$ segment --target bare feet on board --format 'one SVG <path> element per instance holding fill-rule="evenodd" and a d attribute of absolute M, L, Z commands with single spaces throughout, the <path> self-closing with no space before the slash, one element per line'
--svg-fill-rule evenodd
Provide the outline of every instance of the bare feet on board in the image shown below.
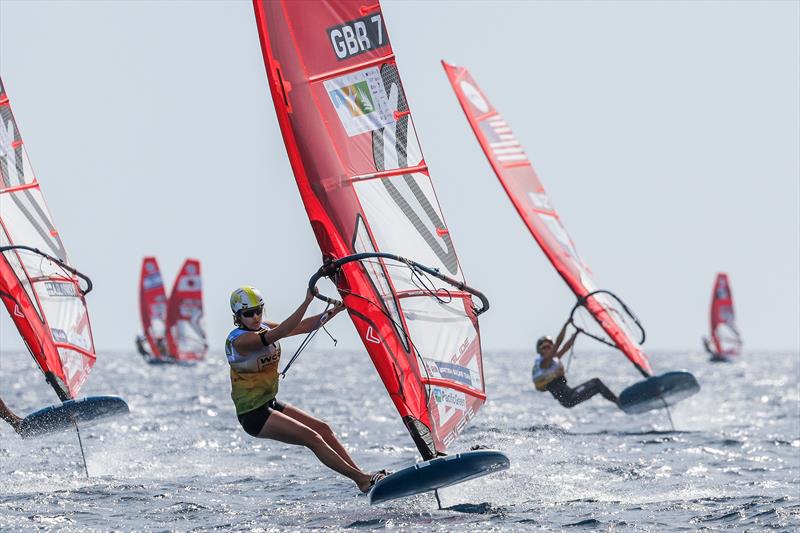
<path fill-rule="evenodd" d="M 372 474 L 366 481 L 367 482 L 358 483 L 359 490 L 363 493 L 368 493 L 374 486 L 377 482 L 386 477 L 389 473 L 387 470 L 383 469 L 379 471 Z"/>

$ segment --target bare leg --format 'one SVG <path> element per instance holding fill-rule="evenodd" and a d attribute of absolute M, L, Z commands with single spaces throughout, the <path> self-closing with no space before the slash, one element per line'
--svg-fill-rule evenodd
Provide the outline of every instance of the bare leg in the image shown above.
<path fill-rule="evenodd" d="M 370 484 L 371 476 L 346 462 L 340 455 L 327 444 L 320 434 L 309 427 L 290 417 L 278 411 L 273 411 L 259 434 L 259 438 L 267 438 L 290 444 L 306 446 L 316 455 L 321 462 L 333 470 L 353 480 L 362 491 L 366 491 Z"/>
<path fill-rule="evenodd" d="M 21 429 L 22 419 L 10 410 L 0 398 L 0 418 L 8 422 L 17 433 L 20 433 Z"/>
<path fill-rule="evenodd" d="M 295 420 L 307 426 L 318 433 L 329 446 L 348 464 L 354 468 L 361 470 L 344 447 L 328 424 L 323 421 L 318 419 L 302 410 L 293 406 L 287 404 L 281 414 L 286 415 Z"/>
<path fill-rule="evenodd" d="M 593 378 L 575 388 L 573 398 L 574 406 L 585 401 L 597 394 L 601 395 L 607 400 L 618 405 L 618 400 L 616 396 L 599 378 Z"/>

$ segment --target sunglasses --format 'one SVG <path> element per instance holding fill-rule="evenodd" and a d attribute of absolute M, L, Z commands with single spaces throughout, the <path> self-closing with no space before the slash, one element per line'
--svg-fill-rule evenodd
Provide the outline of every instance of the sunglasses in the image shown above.
<path fill-rule="evenodd" d="M 258 307 L 256 308 L 247 309 L 242 311 L 241 312 L 241 316 L 248 318 L 251 318 L 257 315 L 261 315 L 263 311 L 263 307 Z"/>

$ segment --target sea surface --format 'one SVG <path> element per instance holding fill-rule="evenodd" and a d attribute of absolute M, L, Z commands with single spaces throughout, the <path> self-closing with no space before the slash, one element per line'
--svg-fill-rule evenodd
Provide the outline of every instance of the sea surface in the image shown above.
<path fill-rule="evenodd" d="M 278 531 L 318 529 L 460 531 L 599 530 L 603 531 L 800 530 L 800 354 L 750 352 L 729 364 L 711 364 L 702 353 L 654 353 L 651 358 L 657 371 L 688 369 L 698 377 L 702 392 L 671 409 L 674 431 L 664 410 L 630 417 L 599 397 L 567 411 L 545 393 L 536 393 L 530 380 L 531 353 L 486 352 L 485 363 L 489 400 L 450 451 L 462 451 L 478 443 L 506 451 L 512 462 L 510 470 L 441 491 L 442 510 L 430 494 L 372 507 L 351 482 L 324 468 L 307 449 L 249 437 L 239 428 L 229 396 L 229 378 L 223 354 L 215 351 L 195 367 L 149 366 L 135 353 L 102 353 L 83 394 L 119 394 L 129 401 L 131 416 L 82 431 L 89 477 L 85 473 L 75 432 L 24 442 L 0 422 L 0 531 L 201 531 L 224 530 Z M 414 463 L 418 454 L 365 353 L 325 347 L 322 342 L 297 361 L 281 385 L 279 398 L 329 421 L 364 470 L 399 469 Z M 0 395 L 14 411 L 26 413 L 55 402 L 55 397 L 26 353 L 1 353 L 0 358 Z M 640 378 L 621 354 L 576 352 L 568 376 L 572 386 L 598 375 L 616 392 Z"/>

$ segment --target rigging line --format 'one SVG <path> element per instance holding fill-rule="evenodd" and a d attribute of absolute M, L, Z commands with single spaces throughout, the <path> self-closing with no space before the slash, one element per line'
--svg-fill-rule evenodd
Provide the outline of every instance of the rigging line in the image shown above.
<path fill-rule="evenodd" d="M 411 279 L 413 284 L 424 293 L 428 294 L 442 304 L 452 303 L 453 299 L 451 291 L 443 287 L 437 289 L 427 273 L 420 271 L 409 263 L 408 266 L 411 270 L 412 274 Z M 447 294 L 447 300 L 441 298 L 438 294 L 439 290 Z"/>
<path fill-rule="evenodd" d="M 338 340 L 335 338 L 333 336 L 327 329 L 327 328 L 324 323 L 322 326 L 323 331 L 327 334 L 332 341 L 333 341 L 334 347 L 336 347 L 338 343 Z"/>
<path fill-rule="evenodd" d="M 13 250 L 26 250 L 45 258 L 56 264 L 64 271 L 72 274 L 85 281 L 87 285 L 86 290 L 81 289 L 79 281 L 77 284 L 79 289 L 83 296 L 86 296 L 93 288 L 93 284 L 90 278 L 65 262 L 60 259 L 41 251 L 37 248 L 25 245 L 16 245 L 12 244 L 7 246 L 0 246 L 0 253 Z M 19 252 L 17 252 L 18 259 L 21 263 L 23 261 L 19 256 Z"/>
<path fill-rule="evenodd" d="M 612 348 L 619 350 L 620 348 L 614 343 L 610 342 L 603 338 L 595 335 L 578 326 L 573 322 L 571 322 L 578 332 Z"/>
<path fill-rule="evenodd" d="M 327 304 L 325 309 L 320 317 L 320 322 L 315 328 L 308 332 L 308 333 L 296 351 L 282 371 L 280 372 L 280 376 L 284 378 L 289 369 L 294 362 L 301 354 L 309 344 L 321 327 L 324 328 L 325 315 L 328 311 L 331 305 Z M 325 330 L 328 335 L 334 340 L 334 347 L 337 341 Z"/>
<path fill-rule="evenodd" d="M 353 297 L 361 298 L 378 309 L 395 327 L 398 331 L 402 331 L 407 341 L 414 351 L 421 364 L 427 379 L 430 380 L 431 376 L 422 354 L 408 334 L 406 332 L 402 325 L 397 322 L 381 305 L 366 297 L 346 289 L 338 289 L 342 293 L 347 294 Z M 430 409 L 430 401 L 433 396 L 432 387 L 427 387 L 427 393 L 426 406 Z"/>
<path fill-rule="evenodd" d="M 441 303 L 446 304 L 453 301 L 452 291 L 445 287 L 435 288 L 434 282 L 431 280 L 430 275 L 416 267 L 410 260 L 406 259 L 402 265 L 383 263 L 379 261 L 372 261 L 368 259 L 363 259 L 359 262 L 379 266 L 383 266 L 388 269 L 392 268 L 396 269 L 407 268 L 411 270 L 411 274 L 410 279 L 413 285 L 422 292 L 436 299 Z M 447 300 L 441 298 L 437 293 L 442 292 L 447 295 Z"/>
<path fill-rule="evenodd" d="M 617 345 L 601 337 L 589 332 L 577 325 L 574 321 L 576 311 L 581 307 L 585 307 L 588 311 L 586 304 L 589 298 L 599 294 L 607 294 L 617 302 L 634 323 L 641 333 L 641 338 L 637 343 L 641 345 L 645 342 L 646 337 L 646 333 L 638 318 L 633 312 L 620 298 L 610 291 L 599 289 L 592 292 L 578 299 L 571 312 L 568 322 L 572 324 L 579 332 L 586 335 L 595 340 L 615 349 L 621 349 Z M 611 316 L 612 309 L 608 308 L 600 302 L 595 300 L 605 312 Z M 621 316 L 617 319 L 622 321 L 624 326 L 629 327 L 625 318 Z M 598 319 L 592 314 L 593 318 L 597 321 Z"/>
<path fill-rule="evenodd" d="M 392 260 L 423 271 L 459 289 L 467 292 L 481 300 L 482 308 L 472 307 L 476 316 L 488 310 L 489 306 L 488 300 L 483 293 L 469 287 L 464 283 L 441 274 L 438 269 L 432 269 L 406 258 L 386 253 L 376 252 L 355 254 L 338 260 L 327 261 L 312 277 L 309 283 L 309 288 L 319 298 L 332 303 L 330 298 L 320 295 L 315 286 L 316 282 L 323 276 L 331 278 L 338 273 L 343 265 L 350 262 L 361 261 L 375 257 L 387 260 Z M 429 370 L 421 353 L 413 342 L 403 326 L 395 321 L 384 307 L 366 297 L 341 288 L 337 287 L 341 295 L 346 293 L 364 300 L 378 309 L 397 329 L 398 333 L 402 331 L 410 348 L 413 348 L 425 372 L 427 379 L 431 379 Z M 433 387 L 423 385 L 427 391 L 426 405 L 429 410 L 433 394 Z M 384 269 L 390 266 L 384 261 L 380 263 Z M 364 265 L 359 265 L 361 269 L 365 269 Z"/>

